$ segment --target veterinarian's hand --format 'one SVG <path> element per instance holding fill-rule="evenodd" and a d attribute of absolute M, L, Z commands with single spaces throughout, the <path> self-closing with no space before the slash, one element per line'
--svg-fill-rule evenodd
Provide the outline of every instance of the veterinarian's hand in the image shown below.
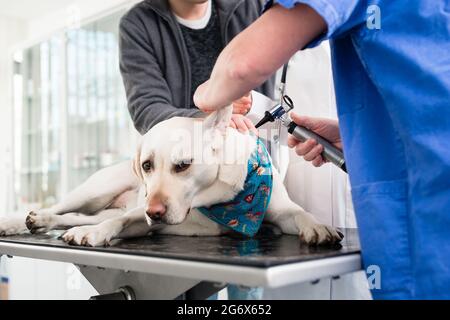
<path fill-rule="evenodd" d="M 342 150 L 342 143 L 339 130 L 338 122 L 335 120 L 323 118 L 315 118 L 311 117 L 301 116 L 291 112 L 291 117 L 294 122 L 299 125 L 307 128 L 320 135 L 331 142 L 333 145 Z M 309 139 L 302 143 L 291 135 L 288 136 L 288 146 L 291 148 L 295 148 L 295 152 L 300 156 L 302 156 L 307 161 L 311 161 L 315 167 L 319 167 L 327 161 L 320 155 L 323 151 L 323 146 L 319 144 L 314 139 Z"/>
<path fill-rule="evenodd" d="M 198 86 L 194 94 L 193 99 L 194 104 L 201 110 L 206 113 L 209 113 L 217 110 L 219 108 L 211 106 L 210 106 L 205 103 L 205 92 L 209 83 L 209 80 L 208 80 L 199 86 Z"/>
<path fill-rule="evenodd" d="M 258 132 L 251 120 L 244 116 L 240 114 L 233 114 L 231 119 L 230 126 L 238 130 L 243 133 L 245 133 L 249 131 L 249 130 L 253 132 L 253 133 L 257 135 L 259 133 Z"/>
<path fill-rule="evenodd" d="M 250 110 L 252 106 L 252 95 L 250 91 L 249 93 L 237 100 L 233 102 L 233 113 L 235 114 L 239 114 L 246 115 Z"/>

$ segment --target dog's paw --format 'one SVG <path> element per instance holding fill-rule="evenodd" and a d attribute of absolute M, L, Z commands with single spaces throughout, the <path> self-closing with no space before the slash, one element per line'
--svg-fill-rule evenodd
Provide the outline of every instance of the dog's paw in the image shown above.
<path fill-rule="evenodd" d="M 72 228 L 62 235 L 62 240 L 66 242 L 73 245 L 94 247 L 99 246 L 109 246 L 113 235 L 111 231 L 99 225 L 92 226 L 84 226 L 76 227 Z"/>
<path fill-rule="evenodd" d="M 309 245 L 330 245 L 339 243 L 345 237 L 342 233 L 336 229 L 330 226 L 325 225 L 323 224 L 315 223 L 310 225 L 301 227 L 300 229 L 299 236 L 301 241 Z"/>
<path fill-rule="evenodd" d="M 44 233 L 53 229 L 56 225 L 55 219 L 55 215 L 42 213 L 37 213 L 33 211 L 31 211 L 26 218 L 25 222 L 26 226 L 30 232 L 34 234 L 39 233 Z"/>
<path fill-rule="evenodd" d="M 27 230 L 23 219 L 11 218 L 2 218 L 4 219 L 0 219 L 0 236 L 9 236 L 18 234 L 22 233 Z"/>

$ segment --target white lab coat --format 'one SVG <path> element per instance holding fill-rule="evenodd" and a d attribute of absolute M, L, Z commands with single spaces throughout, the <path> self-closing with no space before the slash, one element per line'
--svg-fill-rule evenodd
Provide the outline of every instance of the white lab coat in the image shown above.
<path fill-rule="evenodd" d="M 345 173 L 331 164 L 327 164 L 318 169 L 314 167 L 285 146 L 286 130 L 282 129 L 281 144 L 279 158 L 272 156 L 279 167 L 291 198 L 306 210 L 312 213 L 322 222 L 338 227 L 355 228 L 356 224 L 351 198 L 349 181 Z M 299 114 L 318 117 L 337 118 L 331 65 L 329 44 L 326 42 L 316 48 L 298 52 L 290 61 L 287 75 L 286 92 L 292 99 L 295 105 L 295 112 Z M 339 280 L 323 279 L 317 284 L 304 283 L 290 286 L 279 289 L 265 289 L 264 299 L 371 299 L 364 273 L 362 272 L 341 276 Z M 259 118 L 264 111 L 259 108 L 269 109 L 271 105 L 270 101 L 263 104 L 262 100 L 254 100 L 259 106 L 248 115 L 254 121 Z"/>

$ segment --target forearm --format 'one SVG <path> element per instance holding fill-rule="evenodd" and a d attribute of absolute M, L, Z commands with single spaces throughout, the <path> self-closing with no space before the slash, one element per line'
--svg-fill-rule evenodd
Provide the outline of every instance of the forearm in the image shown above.
<path fill-rule="evenodd" d="M 294 9 L 288 10 L 276 5 L 240 34 L 223 50 L 218 59 L 208 82 L 197 91 L 195 101 L 202 110 L 213 110 L 226 106 L 262 83 L 281 67 L 295 52 L 303 48 L 311 41 L 326 30 L 326 24 L 316 12 L 306 5 L 297 5 Z"/>

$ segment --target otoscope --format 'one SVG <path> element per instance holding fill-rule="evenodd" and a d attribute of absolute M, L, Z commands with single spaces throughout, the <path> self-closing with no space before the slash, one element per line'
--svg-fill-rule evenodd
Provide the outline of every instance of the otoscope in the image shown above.
<path fill-rule="evenodd" d="M 280 121 L 284 127 L 286 127 L 289 133 L 302 142 L 306 141 L 308 139 L 313 139 L 323 146 L 324 150 L 322 153 L 322 157 L 340 168 L 345 172 L 347 172 L 343 153 L 326 139 L 302 126 L 298 125 L 289 118 L 288 113 L 290 111 L 295 107 L 290 97 L 286 95 L 282 95 L 281 102 L 275 106 L 270 111 L 266 111 L 264 117 L 254 126 L 257 128 L 268 122 L 273 122 L 276 120 Z"/>

